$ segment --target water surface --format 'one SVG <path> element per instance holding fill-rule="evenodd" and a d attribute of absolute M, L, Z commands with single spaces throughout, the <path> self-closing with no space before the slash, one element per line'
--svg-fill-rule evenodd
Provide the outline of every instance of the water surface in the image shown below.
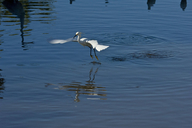
<path fill-rule="evenodd" d="M 181 1 L 167 0 L 156 1 L 156 0 L 121 1 L 109 0 L 91 1 L 87 0 L 59 0 L 55 1 L 51 0 L 36 1 L 24 0 L 15 3 L 10 0 L 1 1 L 0 8 L 0 111 L 1 115 L 0 119 L 0 123 L 3 128 L 14 128 L 53 127 L 57 128 L 64 127 L 116 127 L 126 127 L 139 128 L 143 127 L 154 128 L 191 128 L 192 108 L 192 93 L 191 58 L 192 50 L 191 37 L 192 30 L 191 17 L 192 11 L 191 2 L 184 0 Z M 47 40 L 52 39 L 67 39 L 73 37 L 76 31 L 83 31 L 83 37 L 96 40 L 103 45 L 109 45 L 110 47 L 102 52 L 98 52 L 99 62 L 95 59 L 91 59 L 88 48 L 82 46 L 75 42 L 71 42 L 57 45 L 49 44 Z"/>

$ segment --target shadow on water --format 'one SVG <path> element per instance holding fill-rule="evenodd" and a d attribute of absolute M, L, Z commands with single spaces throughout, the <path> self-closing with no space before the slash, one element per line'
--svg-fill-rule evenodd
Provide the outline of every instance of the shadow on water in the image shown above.
<path fill-rule="evenodd" d="M 3 93 L 3 92 L 5 88 L 4 83 L 5 83 L 5 79 L 3 78 L 2 77 L 1 73 L 2 69 L 0 69 L 0 94 Z M 2 95 L 1 97 L 0 95 L 0 99 L 3 99 Z"/>
<path fill-rule="evenodd" d="M 96 84 L 95 81 L 96 75 L 98 71 L 101 64 L 102 63 L 96 62 L 89 63 L 93 65 L 90 70 L 89 73 L 89 79 L 87 81 L 83 82 L 79 82 L 73 81 L 70 83 L 62 83 L 56 84 L 48 83 L 44 86 L 46 87 L 51 86 L 56 86 L 56 88 L 54 89 L 65 90 L 75 92 L 74 101 L 76 102 L 80 102 L 80 100 L 79 96 L 82 95 L 90 96 L 94 96 L 93 98 L 91 97 L 86 99 L 93 100 L 106 100 L 106 98 L 99 98 L 102 97 L 106 97 L 107 94 L 105 92 L 105 87 L 101 87 L 101 86 Z"/>
<path fill-rule="evenodd" d="M 130 53 L 126 55 L 116 56 L 110 57 L 110 60 L 115 61 L 126 61 L 136 59 L 159 59 L 172 57 L 172 54 L 168 52 L 164 51 L 150 50 L 152 51 L 148 51 L 140 52 Z"/>
<path fill-rule="evenodd" d="M 23 33 L 24 24 L 25 12 L 22 4 L 17 0 L 4 0 L 2 3 L 9 11 L 10 12 L 14 15 L 18 16 L 16 17 L 20 19 L 20 28 L 22 29 L 20 29 L 22 41 L 21 40 L 22 44 L 22 47 L 25 47 L 26 44 L 31 44 L 34 42 L 24 42 L 24 31 Z"/>

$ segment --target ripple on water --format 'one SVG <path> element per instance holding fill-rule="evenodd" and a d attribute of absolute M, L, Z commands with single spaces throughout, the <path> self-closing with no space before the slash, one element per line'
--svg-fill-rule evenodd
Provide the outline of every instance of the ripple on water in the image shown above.
<path fill-rule="evenodd" d="M 151 44 L 164 43 L 168 42 L 168 40 L 161 38 L 153 36 L 141 35 L 143 34 L 135 33 L 131 34 L 125 33 L 115 33 L 111 34 L 101 34 L 103 35 L 98 37 L 102 37 L 102 42 L 118 45 L 134 45 L 147 44 Z"/>
<path fill-rule="evenodd" d="M 116 50 L 114 51 L 113 49 L 113 52 L 117 52 L 115 55 L 115 53 L 111 56 L 108 58 L 113 61 L 126 61 L 136 59 L 160 59 L 169 58 L 173 56 L 172 52 L 171 51 L 173 50 L 165 48 L 165 42 L 167 47 L 167 45 L 171 45 L 168 40 L 161 38 L 153 36 L 149 36 L 136 33 L 132 34 L 124 33 L 115 33 L 113 34 L 103 34 L 103 39 L 105 44 L 110 43 L 113 48 L 113 44 L 116 48 Z"/>

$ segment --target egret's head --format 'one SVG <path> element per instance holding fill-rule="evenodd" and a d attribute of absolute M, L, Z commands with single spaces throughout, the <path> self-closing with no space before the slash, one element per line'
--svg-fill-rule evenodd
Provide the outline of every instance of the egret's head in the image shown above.
<path fill-rule="evenodd" d="M 79 35 L 80 37 L 81 33 L 82 32 L 76 32 L 75 36 L 72 38 L 74 38 Z"/>

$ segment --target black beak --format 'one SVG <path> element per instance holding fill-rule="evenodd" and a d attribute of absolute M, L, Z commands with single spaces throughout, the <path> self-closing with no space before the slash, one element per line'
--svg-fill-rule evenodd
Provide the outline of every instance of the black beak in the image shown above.
<path fill-rule="evenodd" d="M 76 35 L 72 38 L 74 38 L 78 35 Z"/>

